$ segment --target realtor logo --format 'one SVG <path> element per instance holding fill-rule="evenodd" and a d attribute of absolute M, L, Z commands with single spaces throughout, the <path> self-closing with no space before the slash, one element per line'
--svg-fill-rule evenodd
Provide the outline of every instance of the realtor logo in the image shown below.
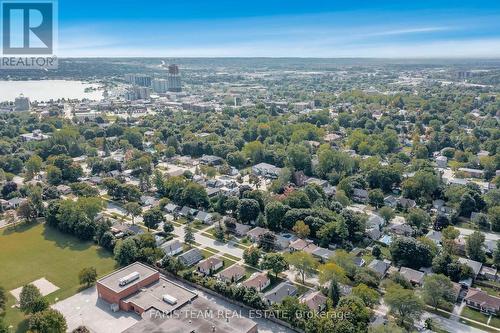
<path fill-rule="evenodd" d="M 57 59 L 54 55 L 56 30 L 56 4 L 55 0 L 34 0 L 30 1 L 0 0 L 1 6 L 2 52 L 4 56 L 1 61 L 0 68 L 44 69 L 57 67 Z"/>

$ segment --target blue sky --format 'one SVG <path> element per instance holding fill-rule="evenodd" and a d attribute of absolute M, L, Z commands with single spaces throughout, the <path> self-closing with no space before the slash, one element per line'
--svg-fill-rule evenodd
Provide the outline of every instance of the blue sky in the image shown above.
<path fill-rule="evenodd" d="M 269 0 L 222 0 L 136 1 L 59 0 L 59 56 L 150 56 L 173 57 L 250 57 L 254 56 L 277 57 L 390 57 L 394 58 L 423 57 L 500 57 L 500 1 L 481 0 L 477 1 L 419 0 L 410 1 L 378 0 L 325 1 Z"/>

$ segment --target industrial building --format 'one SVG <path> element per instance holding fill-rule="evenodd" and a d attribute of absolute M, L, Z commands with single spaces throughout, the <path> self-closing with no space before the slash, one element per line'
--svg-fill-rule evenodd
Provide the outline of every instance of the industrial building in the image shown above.
<path fill-rule="evenodd" d="M 195 289 L 189 289 L 177 282 L 160 274 L 157 270 L 138 262 L 132 264 L 105 276 L 97 281 L 96 286 L 99 298 L 110 304 L 111 311 L 132 311 L 140 315 L 142 319 L 124 332 L 160 332 L 183 333 L 189 332 L 248 333 L 258 333 L 257 324 L 253 321 L 243 316 L 234 316 L 231 311 L 198 295 Z"/>

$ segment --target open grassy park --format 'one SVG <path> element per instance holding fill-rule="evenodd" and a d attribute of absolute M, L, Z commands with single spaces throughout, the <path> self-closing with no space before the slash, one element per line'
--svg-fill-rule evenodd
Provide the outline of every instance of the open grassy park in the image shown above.
<path fill-rule="evenodd" d="M 11 308 L 15 303 L 15 299 L 8 291 L 43 277 L 57 286 L 58 290 L 47 296 L 50 302 L 54 303 L 56 299 L 66 298 L 78 292 L 80 287 L 78 279 L 78 273 L 82 268 L 91 266 L 96 267 L 99 277 L 114 270 L 116 264 L 111 253 L 90 242 L 83 242 L 74 237 L 62 233 L 56 230 L 41 224 L 35 225 L 23 225 L 8 229 L 0 230 L 0 285 L 4 287 L 8 293 L 7 312 L 5 318 L 6 323 L 13 326 L 13 332 L 26 332 L 26 324 L 24 316 L 17 308 Z"/>

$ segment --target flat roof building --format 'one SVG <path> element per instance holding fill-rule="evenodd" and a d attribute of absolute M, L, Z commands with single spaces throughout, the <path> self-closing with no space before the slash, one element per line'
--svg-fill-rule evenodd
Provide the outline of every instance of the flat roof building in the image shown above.
<path fill-rule="evenodd" d="M 245 316 L 239 315 L 235 316 L 233 311 L 208 299 L 198 296 L 196 289 L 189 289 L 174 280 L 166 278 L 155 269 L 146 265 L 137 262 L 105 276 L 97 281 L 97 289 L 99 298 L 109 302 L 113 311 L 134 311 L 143 318 L 123 332 L 158 332 L 181 333 L 193 332 L 242 333 L 258 333 L 257 324 Z"/>

